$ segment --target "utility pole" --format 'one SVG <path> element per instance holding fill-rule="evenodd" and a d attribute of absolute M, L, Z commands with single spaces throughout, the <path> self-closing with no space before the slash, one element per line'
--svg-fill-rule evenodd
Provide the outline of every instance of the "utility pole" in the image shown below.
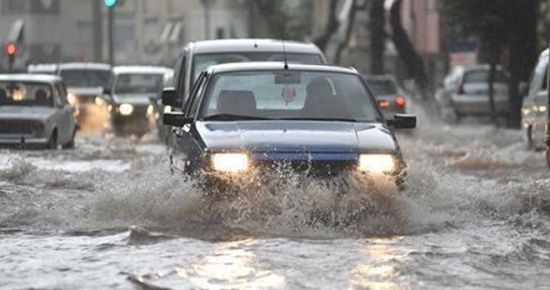
<path fill-rule="evenodd" d="M 93 31 L 94 53 L 94 58 L 97 63 L 103 61 L 103 39 L 102 35 L 103 25 L 102 9 L 100 1 L 93 1 L 93 17 L 94 21 L 93 26 Z"/>
<path fill-rule="evenodd" d="M 210 38 L 210 0 L 202 0 L 202 2 L 204 9 L 204 27 L 205 31 L 204 36 L 205 40 L 209 40 Z"/>
<path fill-rule="evenodd" d="M 113 38 L 114 28 L 114 12 L 116 6 L 119 1 L 117 0 L 105 0 L 103 1 L 105 8 L 106 6 L 108 14 L 107 17 L 108 17 L 107 21 L 108 47 L 108 51 L 109 63 L 114 66 L 115 65 L 114 48 Z"/>

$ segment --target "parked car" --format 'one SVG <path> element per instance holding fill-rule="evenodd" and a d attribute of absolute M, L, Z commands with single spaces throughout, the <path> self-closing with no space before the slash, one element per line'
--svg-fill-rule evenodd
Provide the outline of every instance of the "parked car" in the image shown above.
<path fill-rule="evenodd" d="M 547 82 L 548 60 L 548 50 L 544 50 L 540 55 L 539 59 L 531 75 L 529 86 L 529 93 L 523 102 L 522 113 L 522 125 L 525 131 L 529 148 L 537 150 L 543 150 L 545 147 L 545 130 L 548 114 L 548 91 Z"/>
<path fill-rule="evenodd" d="M 467 115 L 490 116 L 492 112 L 489 95 L 489 75 L 490 69 L 489 65 L 470 65 L 457 67 L 444 79 L 444 86 L 438 100 L 442 106 L 450 108 L 457 118 L 457 120 Z M 494 85 L 494 98 L 495 112 L 500 116 L 508 117 L 510 110 L 508 91 L 508 74 L 501 68 L 497 66 Z"/>
<path fill-rule="evenodd" d="M 167 89 L 167 93 L 179 95 L 176 102 L 170 106 L 180 108 L 190 92 L 192 85 L 202 71 L 211 65 L 226 63 L 243 62 L 270 61 L 283 61 L 283 42 L 278 40 L 264 39 L 227 39 L 223 40 L 213 40 L 192 42 L 186 45 L 182 50 L 178 58 L 175 69 L 174 88 Z M 291 63 L 314 64 L 326 64 L 326 58 L 318 47 L 313 44 L 309 44 L 290 41 L 285 41 L 284 45 L 287 61 Z"/>
<path fill-rule="evenodd" d="M 60 144 L 64 148 L 74 148 L 74 140 L 77 129 L 76 121 L 73 115 L 75 109 L 67 102 L 67 92 L 61 77 L 49 75 L 11 74 L 9 75 L 0 75 L 0 145 L 28 147 L 36 146 L 55 150 Z"/>
<path fill-rule="evenodd" d="M 405 114 L 406 110 L 406 106 L 407 102 L 404 96 L 400 91 L 393 77 L 386 75 L 365 75 L 364 77 L 378 104 L 378 106 L 386 118 L 392 118 L 395 113 Z"/>
<path fill-rule="evenodd" d="M 345 173 L 358 172 L 390 177 L 398 184 L 402 184 L 406 175 L 404 162 L 392 128 L 412 128 L 416 126 L 416 117 L 399 115 L 385 122 L 363 79 L 355 70 L 331 66 L 289 64 L 287 70 L 282 62 L 227 64 L 212 66 L 199 75 L 196 85 L 182 112 L 173 112 L 164 114 L 164 123 L 182 129 L 176 130 L 175 142 L 171 152 L 171 167 L 174 172 L 182 172 L 191 176 L 206 176 L 207 180 L 217 185 L 224 184 L 226 176 L 252 178 L 260 178 L 281 167 L 289 167 L 294 173 L 319 178 L 339 176 Z"/>
<path fill-rule="evenodd" d="M 113 68 L 113 79 L 112 84 L 109 88 L 105 90 L 106 99 L 111 117 L 111 127 L 116 135 L 131 134 L 136 134 L 141 136 L 150 131 L 150 126 L 155 114 L 154 106 L 151 103 L 151 98 L 155 98 L 160 90 L 162 90 L 165 75 L 171 73 L 172 69 L 163 67 L 153 66 L 117 66 Z"/>

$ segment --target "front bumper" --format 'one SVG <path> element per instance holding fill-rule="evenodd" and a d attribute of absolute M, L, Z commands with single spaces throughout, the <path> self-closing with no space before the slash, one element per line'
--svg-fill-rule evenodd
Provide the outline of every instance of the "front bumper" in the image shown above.
<path fill-rule="evenodd" d="M 45 145 L 49 142 L 48 138 L 35 137 L 23 136 L 11 135 L 13 136 L 4 136 L 0 135 L 0 146 L 23 146 L 23 147 L 27 145 L 31 146 L 36 145 Z"/>

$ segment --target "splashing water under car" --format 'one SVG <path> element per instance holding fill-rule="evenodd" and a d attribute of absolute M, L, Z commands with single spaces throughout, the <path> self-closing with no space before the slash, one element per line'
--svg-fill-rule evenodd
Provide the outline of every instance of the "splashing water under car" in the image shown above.
<path fill-rule="evenodd" d="M 81 138 L 76 141 L 80 150 L 39 152 L 0 150 L 0 258 L 0 289 L 22 288 L 71 289 L 76 285 L 83 289 L 133 289 L 137 285 L 148 289 L 303 288 L 329 289 L 340 288 L 396 289 L 407 288 L 439 289 L 444 288 L 547 288 L 550 260 L 550 184 L 545 176 L 543 157 L 525 149 L 519 132 L 482 127 L 473 131 L 467 124 L 452 128 L 420 126 L 414 133 L 398 135 L 410 171 L 405 191 L 383 188 L 365 190 L 348 178 L 349 191 L 337 196 L 325 184 L 312 182 L 306 187 L 296 185 L 291 177 L 286 182 L 242 192 L 236 197 L 221 198 L 206 195 L 192 182 L 170 174 L 165 150 L 161 145 L 123 141 L 119 139 Z M 86 167 L 81 165 L 90 160 L 96 160 Z"/>

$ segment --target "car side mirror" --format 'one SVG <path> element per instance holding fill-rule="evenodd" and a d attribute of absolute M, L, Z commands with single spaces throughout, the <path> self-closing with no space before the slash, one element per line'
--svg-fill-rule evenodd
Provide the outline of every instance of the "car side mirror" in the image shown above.
<path fill-rule="evenodd" d="M 416 116 L 412 115 L 402 114 L 395 114 L 393 119 L 387 120 L 387 124 L 392 127 L 396 129 L 412 129 L 416 128 L 417 119 Z"/>
<path fill-rule="evenodd" d="M 178 112 L 168 112 L 163 114 L 163 124 L 169 126 L 178 127 L 182 127 L 193 122 L 192 118 L 185 117 L 184 113 Z"/>
<path fill-rule="evenodd" d="M 176 90 L 173 88 L 164 88 L 162 92 L 161 97 L 163 105 L 168 106 L 174 107 L 178 107 L 178 108 L 182 106 L 182 103 L 177 94 Z"/>

